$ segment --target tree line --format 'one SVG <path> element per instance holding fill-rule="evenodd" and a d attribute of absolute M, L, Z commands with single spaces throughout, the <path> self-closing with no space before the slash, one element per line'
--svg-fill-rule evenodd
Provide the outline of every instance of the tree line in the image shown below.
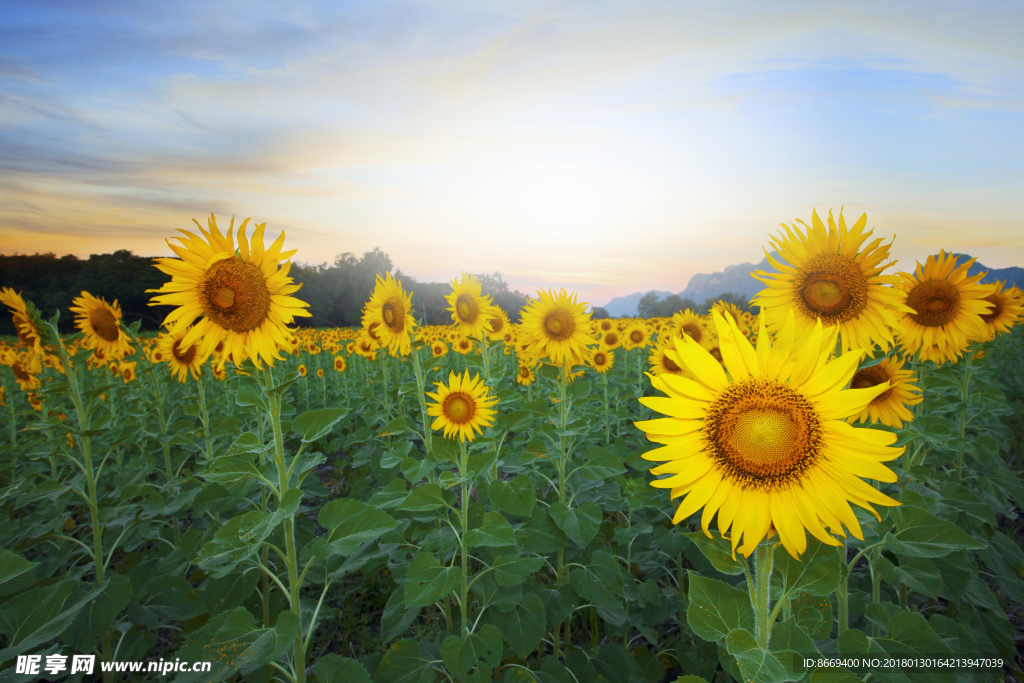
<path fill-rule="evenodd" d="M 125 249 L 109 254 L 94 254 L 85 259 L 70 255 L 58 257 L 54 253 L 27 255 L 0 255 L 0 287 L 10 287 L 34 303 L 48 319 L 56 309 L 60 309 L 60 329 L 64 334 L 73 331 L 73 316 L 69 310 L 72 300 L 85 290 L 110 302 L 118 301 L 126 322 L 141 321 L 143 329 L 156 330 L 170 308 L 148 306 L 151 295 L 146 290 L 160 288 L 170 277 L 153 267 L 153 258 L 137 256 Z M 363 307 L 373 290 L 377 276 L 392 272 L 407 292 L 412 291 L 412 302 L 417 319 L 424 324 L 450 324 L 451 318 L 446 298 L 451 291 L 450 282 L 431 283 L 421 282 L 395 268 L 389 256 L 377 247 L 359 257 L 352 253 L 339 254 L 331 264 L 293 264 L 290 274 L 303 287 L 297 296 L 310 304 L 311 318 L 297 318 L 298 325 L 316 327 L 359 326 Z M 668 317 L 686 307 L 704 313 L 720 297 L 750 311 L 747 299 L 729 294 L 707 300 L 702 306 L 673 294 L 659 301 L 656 294 L 650 292 L 639 301 L 639 317 Z M 487 295 L 516 322 L 528 299 L 520 291 L 511 289 L 500 273 L 476 275 Z M 4 315 L 0 317 L 0 335 L 15 335 L 11 316 Z M 602 307 L 594 307 L 594 318 L 609 317 Z"/>

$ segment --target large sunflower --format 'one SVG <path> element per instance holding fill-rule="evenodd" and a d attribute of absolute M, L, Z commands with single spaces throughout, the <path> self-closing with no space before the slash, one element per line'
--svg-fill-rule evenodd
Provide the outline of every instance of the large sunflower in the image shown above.
<path fill-rule="evenodd" d="M 186 237 L 175 237 L 181 245 L 167 244 L 181 259 L 165 258 L 155 259 L 157 268 L 173 277 L 159 291 L 149 304 L 178 306 L 164 320 L 172 332 L 178 332 L 201 318 L 182 341 L 186 347 L 201 339 L 203 353 L 208 355 L 221 340 L 225 342 L 224 353 L 237 364 L 250 357 L 257 368 L 262 368 L 261 360 L 272 366 L 274 359 L 281 359 L 279 350 L 291 351 L 293 345 L 292 332 L 286 327 L 298 316 L 310 316 L 308 304 L 290 296 L 300 288 L 288 275 L 291 262 L 279 263 L 293 255 L 295 251 L 281 252 L 285 236 L 283 232 L 267 250 L 263 246 L 265 224 L 257 224 L 250 241 L 244 236 L 248 217 L 237 229 L 237 248 L 232 234 L 233 218 L 226 234 L 222 236 L 211 213 L 206 231 L 196 221 L 203 238 L 184 230 L 178 230 Z"/>
<path fill-rule="evenodd" d="M 622 337 L 622 345 L 624 349 L 629 350 L 646 348 L 649 342 L 650 338 L 649 332 L 645 324 L 638 322 L 632 322 L 624 331 Z"/>
<path fill-rule="evenodd" d="M 510 326 L 510 322 L 508 316 L 502 309 L 497 306 L 492 306 L 484 313 L 490 324 L 490 330 L 488 334 L 490 340 L 495 341 L 504 340 L 509 332 Z"/>
<path fill-rule="evenodd" d="M 2 288 L 0 292 L 0 302 L 8 306 L 12 315 L 12 319 L 16 332 L 19 346 L 29 349 L 33 353 L 41 356 L 45 353 L 41 317 L 31 302 L 25 302 L 20 293 L 16 293 L 12 288 Z"/>
<path fill-rule="evenodd" d="M 877 239 L 863 246 L 874 230 L 864 232 L 866 213 L 848 230 L 841 209 L 837 227 L 830 210 L 827 230 L 816 213 L 812 211 L 812 226 L 807 227 L 806 236 L 793 224 L 793 231 L 783 223 L 788 237 L 771 238 L 781 261 L 766 252 L 767 260 L 781 273 L 768 273 L 759 270 L 751 275 L 767 286 L 750 302 L 766 309 L 767 329 L 774 333 L 781 329 L 791 309 L 795 313 L 798 337 L 805 336 L 818 319 L 826 325 L 838 325 L 844 351 L 859 347 L 871 354 L 876 343 L 886 352 L 894 342 L 892 330 L 899 330 L 897 314 L 908 310 L 895 290 L 885 285 L 895 285 L 899 278 L 881 273 L 894 262 L 883 263 L 889 256 L 889 246 Z"/>
<path fill-rule="evenodd" d="M 992 291 L 983 299 L 992 305 L 992 309 L 987 313 L 982 314 L 981 317 L 991 335 L 1007 333 L 1015 325 L 1019 323 L 1024 312 L 1024 303 L 1012 294 L 1012 290 L 1004 289 L 1005 282 L 998 282 L 990 286 Z"/>
<path fill-rule="evenodd" d="M 457 278 L 451 281 L 453 291 L 445 298 L 450 306 L 447 310 L 452 312 L 453 322 L 458 325 L 462 334 L 469 337 L 480 339 L 492 330 L 490 320 L 492 300 L 490 296 L 481 296 L 481 285 L 472 274 L 463 273 L 461 283 Z"/>
<path fill-rule="evenodd" d="M 991 286 L 979 283 L 986 273 L 968 277 L 967 273 L 975 258 L 957 267 L 957 258 L 943 250 L 939 255 L 930 255 L 923 266 L 919 262 L 914 274 L 902 272 L 895 288 L 910 312 L 902 314 L 900 322 L 902 329 L 899 335 L 902 346 L 909 353 L 919 352 L 921 360 L 932 360 L 940 365 L 946 361 L 955 362 L 968 347 L 972 338 L 986 336 L 985 322 L 982 316 L 991 313 L 993 306 L 984 298 L 991 294 Z"/>
<path fill-rule="evenodd" d="M 445 438 L 457 438 L 464 442 L 467 438 L 472 442 L 477 434 L 482 433 L 482 428 L 493 424 L 496 411 L 489 408 L 498 402 L 497 398 L 489 395 L 489 388 L 484 384 L 479 375 L 471 379 L 467 369 L 462 377 L 451 371 L 447 387 L 441 382 L 435 383 L 437 387 L 436 393 L 424 392 L 437 403 L 428 404 L 427 415 L 437 418 L 431 425 L 431 429 L 443 429 Z"/>
<path fill-rule="evenodd" d="M 95 297 L 86 291 L 82 291 L 81 296 L 73 300 L 70 310 L 76 314 L 75 324 L 82 333 L 85 347 L 101 351 L 102 357 L 108 361 L 121 359 L 135 351 L 129 343 L 127 334 L 121 328 L 120 321 L 122 313 L 117 301 L 110 305 L 102 298 Z"/>
<path fill-rule="evenodd" d="M 408 355 L 411 347 L 411 333 L 416 324 L 411 312 L 411 295 L 403 290 L 401 283 L 392 278 L 391 274 L 387 273 L 385 278 L 377 275 L 375 288 L 365 308 L 362 323 L 367 328 L 374 324 L 382 347 L 387 349 L 391 355 Z"/>
<path fill-rule="evenodd" d="M 873 512 L 870 504 L 899 505 L 860 478 L 868 477 L 887 482 L 896 482 L 896 475 L 880 463 L 898 457 L 905 449 L 890 447 L 897 434 L 850 426 L 843 419 L 860 412 L 872 399 L 889 388 L 888 382 L 866 389 L 845 389 L 864 353 L 858 350 L 828 362 L 834 337 L 817 322 L 806 336 L 798 337 L 794 314 L 790 314 L 772 345 L 762 316 L 756 350 L 735 327 L 716 312 L 712 314 L 722 342 L 724 367 L 689 337 L 675 342 L 677 354 L 694 379 L 665 375 L 651 378 L 654 386 L 668 395 L 640 399 L 643 404 L 667 417 L 636 423 L 651 440 L 665 446 L 642 455 L 645 459 L 665 463 L 651 469 L 654 475 L 671 475 L 651 482 L 657 488 L 670 488 L 672 497 L 685 496 L 672 519 L 676 524 L 703 508 L 701 523 L 704 533 L 717 512 L 719 531 L 730 534 L 731 546 L 747 557 L 774 527 L 787 551 L 796 558 L 806 550 L 805 528 L 825 544 L 839 545 L 827 529 L 841 534 L 844 525 L 856 538 L 864 538 L 849 501 Z"/>
<path fill-rule="evenodd" d="M 527 344 L 526 355 L 536 359 L 547 357 L 557 365 L 581 365 L 589 355 L 588 345 L 596 343 L 590 335 L 591 327 L 590 314 L 586 312 L 586 304 L 577 303 L 577 296 L 562 289 L 557 295 L 552 291 L 538 291 L 538 297 L 523 309 L 521 316 L 521 330 Z"/>
<path fill-rule="evenodd" d="M 904 362 L 892 355 L 883 359 L 877 364 L 858 370 L 851 379 L 850 388 L 857 389 L 872 387 L 887 382 L 891 384 L 890 388 L 877 396 L 857 415 L 848 418 L 848 422 L 866 422 L 870 419 L 873 424 L 882 423 L 898 429 L 903 429 L 903 421 L 910 422 L 915 418 L 906 406 L 920 404 L 923 400 L 922 390 L 914 384 L 917 380 L 913 372 L 903 369 Z"/>
<path fill-rule="evenodd" d="M 188 374 L 197 380 L 201 374 L 201 368 L 212 351 L 203 352 L 203 345 L 197 341 L 191 344 L 186 344 L 185 340 L 191 328 L 185 328 L 180 330 L 161 335 L 156 343 L 161 358 L 167 362 L 171 376 L 176 378 L 179 382 L 185 382 Z"/>
<path fill-rule="evenodd" d="M 698 343 L 702 341 L 707 332 L 701 316 L 689 309 L 678 312 L 674 314 L 671 322 L 674 329 L 673 336 L 683 336 L 684 334 Z"/>

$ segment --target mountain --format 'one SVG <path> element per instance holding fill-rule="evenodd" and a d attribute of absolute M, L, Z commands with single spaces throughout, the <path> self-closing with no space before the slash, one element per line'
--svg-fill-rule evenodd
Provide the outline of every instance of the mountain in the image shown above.
<path fill-rule="evenodd" d="M 637 306 L 641 298 L 646 294 L 652 291 L 656 293 L 659 299 L 669 296 L 672 292 L 656 290 L 648 290 L 648 292 L 638 292 L 625 296 L 613 298 L 606 304 L 603 307 L 611 317 L 634 316 L 637 314 Z"/>
<path fill-rule="evenodd" d="M 692 276 L 685 289 L 678 293 L 680 297 L 701 304 L 707 299 L 728 293 L 751 298 L 765 287 L 762 283 L 750 275 L 755 270 L 776 272 L 765 257 L 759 264 L 745 263 L 726 267 L 723 271 L 709 274 L 696 274 Z M 1011 267 L 1000 269 L 990 269 L 976 261 L 969 270 L 969 275 L 975 275 L 983 270 L 989 272 L 981 282 L 990 283 L 1005 281 L 1005 287 L 1015 286 L 1024 289 L 1024 267 Z M 646 292 L 639 292 L 626 296 L 613 298 L 604 307 L 612 317 L 633 316 L 637 315 L 637 305 Z M 912 271 L 915 266 L 913 261 L 908 264 L 897 264 L 896 271 L 905 270 Z M 655 292 L 660 300 L 669 295 L 669 291 L 649 290 Z M 972 257 L 968 255 L 957 254 L 959 264 Z M 778 256 L 772 251 L 773 258 Z"/>

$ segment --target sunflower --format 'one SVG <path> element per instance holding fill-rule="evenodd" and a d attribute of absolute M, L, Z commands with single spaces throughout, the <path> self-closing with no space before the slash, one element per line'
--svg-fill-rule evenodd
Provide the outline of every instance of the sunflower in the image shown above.
<path fill-rule="evenodd" d="M 538 291 L 538 298 L 522 310 L 521 325 L 527 345 L 527 355 L 538 358 L 548 357 L 557 365 L 579 365 L 584 363 L 590 352 L 587 346 L 595 343 L 590 334 L 590 314 L 586 312 L 586 304 L 577 304 L 577 295 L 568 295 L 563 288 L 557 295 L 552 291 Z"/>
<path fill-rule="evenodd" d="M 445 298 L 450 306 L 447 310 L 452 312 L 453 322 L 458 325 L 463 335 L 480 339 L 492 330 L 490 320 L 492 301 L 491 296 L 481 296 L 481 285 L 472 274 L 463 273 L 461 282 L 457 278 L 451 281 L 453 291 Z"/>
<path fill-rule="evenodd" d="M 865 214 L 848 230 L 841 209 L 837 227 L 830 210 L 827 230 L 816 213 L 812 211 L 812 227 L 798 220 L 807 229 L 806 236 L 795 226 L 782 225 L 789 237 L 772 238 L 772 242 L 784 264 L 766 252 L 767 259 L 780 273 L 755 272 L 751 275 L 767 286 L 750 301 L 766 309 L 767 329 L 774 333 L 781 329 L 791 308 L 795 313 L 798 337 L 805 336 L 818 319 L 825 325 L 838 325 L 844 351 L 859 347 L 871 354 L 876 343 L 886 352 L 894 342 L 892 330 L 899 330 L 898 314 L 909 312 L 896 290 L 886 285 L 895 285 L 900 278 L 880 274 L 895 262 L 881 263 L 889 258 L 889 246 L 877 239 L 863 246 L 874 230 L 864 232 L 867 219 Z"/>
<path fill-rule="evenodd" d="M 31 302 L 25 302 L 20 293 L 16 293 L 12 288 L 2 288 L 0 292 L 0 303 L 7 305 L 11 313 L 18 340 L 18 345 L 30 350 L 34 354 L 43 355 L 46 351 L 43 343 L 42 318 Z"/>
<path fill-rule="evenodd" d="M 306 376 L 308 371 L 307 370 L 306 366 L 304 364 L 300 364 L 297 369 L 297 370 L 301 376 L 305 377 Z"/>
<path fill-rule="evenodd" d="M 490 330 L 488 334 L 489 339 L 493 341 L 499 341 L 504 340 L 509 330 L 510 322 L 507 314 L 502 309 L 497 306 L 492 306 L 485 312 L 485 316 L 490 325 Z"/>
<path fill-rule="evenodd" d="M 663 374 L 671 374 L 681 376 L 685 375 L 683 368 L 679 363 L 679 359 L 674 347 L 659 344 L 653 347 L 649 355 L 648 360 L 652 372 L 655 376 L 659 376 Z"/>
<path fill-rule="evenodd" d="M 237 249 L 232 235 L 233 217 L 225 236 L 221 236 L 212 213 L 206 231 L 195 221 L 205 239 L 184 230 L 178 230 L 186 237 L 176 237 L 180 245 L 167 244 L 181 259 L 165 258 L 155 259 L 157 268 L 173 278 L 157 291 L 149 305 L 173 305 L 178 307 L 168 314 L 164 322 L 172 332 L 178 332 L 200 318 L 182 342 L 186 347 L 201 339 L 203 356 L 207 356 L 220 340 L 225 342 L 225 354 L 238 364 L 250 357 L 257 368 L 262 368 L 261 360 L 272 366 L 281 349 L 291 352 L 293 345 L 292 332 L 286 327 L 298 316 L 309 317 L 308 304 L 290 296 L 300 288 L 288 275 L 291 262 L 279 263 L 293 255 L 294 251 L 282 253 L 284 232 L 268 249 L 264 249 L 263 239 L 265 224 L 257 225 L 250 241 L 244 236 L 248 217 L 237 229 Z"/>
<path fill-rule="evenodd" d="M 827 346 L 836 332 L 823 329 L 819 320 L 806 336 L 799 336 L 794 314 L 790 313 L 772 345 L 761 317 L 756 350 L 742 335 L 734 323 L 713 312 L 725 360 L 724 368 L 700 345 L 687 338 L 675 342 L 677 354 L 694 379 L 663 375 L 652 378 L 652 384 L 668 396 L 641 398 L 642 404 L 668 417 L 635 423 L 651 440 L 664 446 L 644 454 L 644 459 L 665 463 L 651 469 L 654 475 L 671 475 L 651 482 L 657 488 L 669 488 L 673 498 L 685 495 L 672 520 L 677 524 L 702 508 L 701 527 L 710 536 L 708 525 L 717 512 L 720 533 L 729 535 L 733 551 L 748 556 L 773 528 L 789 553 L 797 559 L 806 549 L 805 528 L 825 544 L 840 544 L 826 529 L 842 534 L 844 525 L 856 538 L 863 540 L 862 530 L 849 501 L 876 514 L 871 504 L 900 505 L 862 480 L 861 476 L 894 483 L 898 477 L 881 463 L 902 455 L 904 448 L 889 447 L 898 437 L 893 433 L 850 426 L 844 419 L 857 414 L 890 386 L 889 381 L 869 388 L 845 389 L 865 352 L 857 350 L 829 362 L 831 352 Z"/>
<path fill-rule="evenodd" d="M 594 351 L 588 364 L 595 369 L 597 373 L 602 374 L 608 372 L 614 365 L 614 350 L 599 349 Z"/>
<path fill-rule="evenodd" d="M 735 304 L 721 299 L 712 304 L 712 310 L 716 311 L 723 316 L 727 315 L 731 317 L 742 330 L 741 323 L 743 319 L 742 312 L 740 308 Z"/>
<path fill-rule="evenodd" d="M 621 345 L 621 338 L 618 330 L 611 330 L 603 333 L 601 336 L 599 342 L 601 348 L 607 350 L 613 350 Z"/>
<path fill-rule="evenodd" d="M 37 355 L 26 352 L 17 352 L 11 349 L 5 349 L 0 363 L 10 366 L 21 389 L 27 392 L 37 389 L 42 385 L 38 375 L 42 371 Z"/>
<path fill-rule="evenodd" d="M 516 377 L 516 382 L 523 386 L 528 386 L 536 380 L 536 376 L 534 370 L 530 367 L 526 365 L 519 365 Z"/>
<path fill-rule="evenodd" d="M 686 310 L 675 313 L 671 321 L 675 331 L 675 336 L 681 336 L 685 335 L 697 342 L 701 342 L 706 334 L 706 327 L 701 317 L 696 313 L 689 309 L 684 309 Z"/>
<path fill-rule="evenodd" d="M 596 333 L 602 334 L 606 332 L 610 331 L 615 328 L 615 323 L 611 320 L 606 318 L 600 320 L 595 323 Z"/>
<path fill-rule="evenodd" d="M 622 337 L 622 345 L 624 349 L 629 350 L 646 348 L 650 340 L 650 336 L 646 325 L 638 322 L 635 322 L 626 327 Z"/>
<path fill-rule="evenodd" d="M 1004 290 L 1004 281 L 989 285 L 992 291 L 983 299 L 992 305 L 992 309 L 987 313 L 983 313 L 981 316 L 991 336 L 1009 332 L 1010 328 L 1019 323 L 1024 311 L 1024 302 L 1011 295 L 1010 290 Z"/>
<path fill-rule="evenodd" d="M 323 378 L 324 376 L 324 371 L 322 368 L 318 368 L 316 372 L 316 376 L 319 378 Z"/>
<path fill-rule="evenodd" d="M 866 422 L 870 419 L 873 424 L 881 423 L 902 430 L 904 421 L 911 422 L 915 418 L 906 406 L 921 404 L 923 400 L 922 390 L 913 384 L 918 380 L 912 371 L 903 369 L 904 362 L 899 360 L 894 356 L 888 356 L 875 365 L 859 369 L 852 378 L 849 388 L 856 389 L 870 388 L 888 381 L 891 387 L 877 396 L 857 415 L 848 418 L 848 422 Z"/>
<path fill-rule="evenodd" d="M 437 387 L 436 393 L 426 392 L 426 395 L 437 402 L 428 405 L 427 415 L 438 418 L 431 425 L 431 429 L 443 429 L 445 438 L 452 438 L 456 436 L 464 443 L 467 438 L 472 442 L 476 435 L 482 433 L 482 428 L 493 424 L 496 411 L 490 408 L 499 400 L 489 395 L 489 389 L 481 380 L 479 374 L 471 380 L 467 369 L 464 375 L 460 376 L 451 370 L 447 387 L 441 382 L 435 383 Z"/>
<path fill-rule="evenodd" d="M 431 343 L 431 353 L 434 358 L 439 358 L 445 356 L 448 352 L 448 347 L 442 340 L 437 340 Z"/>
<path fill-rule="evenodd" d="M 411 294 L 404 291 L 400 283 L 387 273 L 385 278 L 378 274 L 375 288 L 364 310 L 362 321 L 363 326 L 369 328 L 371 324 L 375 324 L 375 330 L 379 338 L 378 343 L 392 355 L 409 355 L 411 342 L 411 333 L 416 324 L 411 312 Z"/>
<path fill-rule="evenodd" d="M 190 331 L 190 327 L 167 333 L 158 338 L 156 348 L 160 356 L 167 361 L 171 376 L 176 377 L 179 382 L 186 382 L 186 374 L 191 374 L 192 378 L 198 380 L 201 373 L 201 368 L 208 358 L 209 353 L 203 353 L 203 347 L 198 341 L 190 344 L 185 341 Z"/>
<path fill-rule="evenodd" d="M 227 374 L 225 369 L 222 364 L 211 364 L 211 371 L 215 379 L 219 381 L 225 381 Z"/>
<path fill-rule="evenodd" d="M 83 290 L 80 297 L 74 299 L 70 310 L 76 314 L 75 324 L 82 333 L 86 348 L 100 350 L 102 359 L 107 361 L 118 360 L 134 352 L 128 341 L 128 336 L 120 327 L 121 310 L 116 300 L 110 305 L 104 299 L 95 297 Z"/>
<path fill-rule="evenodd" d="M 133 362 L 122 361 L 118 367 L 122 380 L 126 384 L 135 379 L 137 363 Z"/>
<path fill-rule="evenodd" d="M 454 340 L 452 347 L 455 351 L 463 355 L 466 355 L 472 352 L 475 346 L 474 342 L 470 339 L 464 336 L 460 336 Z"/>
<path fill-rule="evenodd" d="M 344 372 L 347 368 L 346 360 L 343 356 L 339 355 L 334 357 L 333 362 L 334 369 L 339 373 Z"/>
<path fill-rule="evenodd" d="M 975 258 L 957 267 L 957 258 L 943 250 L 939 255 L 929 256 L 923 266 L 919 262 L 915 274 L 902 272 L 894 290 L 902 295 L 902 301 L 911 313 L 903 313 L 900 322 L 902 329 L 899 335 L 902 346 L 909 353 L 919 352 L 921 360 L 932 360 L 940 365 L 946 361 L 955 362 L 968 347 L 973 337 L 985 337 L 986 325 L 983 315 L 992 313 L 992 304 L 985 299 L 992 291 L 991 285 L 979 284 L 986 272 L 969 277 L 967 273 Z"/>
<path fill-rule="evenodd" d="M 26 397 L 31 407 L 37 412 L 41 412 L 42 408 L 42 401 L 36 393 L 28 393 Z"/>

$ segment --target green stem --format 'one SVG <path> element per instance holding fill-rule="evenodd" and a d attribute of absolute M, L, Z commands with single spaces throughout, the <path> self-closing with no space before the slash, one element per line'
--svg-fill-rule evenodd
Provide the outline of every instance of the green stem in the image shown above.
<path fill-rule="evenodd" d="M 461 486 L 462 499 L 460 516 L 462 533 L 460 539 L 462 572 L 461 587 L 461 633 L 463 637 L 468 635 L 468 559 L 468 549 L 466 539 L 468 531 L 469 490 L 466 478 L 468 470 L 468 460 L 467 449 L 464 439 L 460 443 L 460 476 L 463 480 Z"/>
<path fill-rule="evenodd" d="M 957 463 L 957 479 L 958 483 L 962 483 L 963 479 L 963 461 L 965 441 L 965 434 L 967 422 L 967 404 L 970 382 L 972 374 L 971 369 L 971 362 L 974 353 L 973 345 L 968 347 L 966 354 L 966 359 L 964 364 L 965 370 L 963 379 L 961 383 L 961 405 L 959 413 L 959 437 Z"/>
<path fill-rule="evenodd" d="M 609 445 L 611 441 L 610 436 L 609 404 L 608 383 L 607 373 L 602 373 L 601 378 L 603 389 L 603 402 L 605 429 L 605 443 Z"/>
<path fill-rule="evenodd" d="M 760 648 L 767 649 L 769 644 L 772 624 L 770 606 L 770 582 L 773 569 L 773 548 L 771 542 L 763 541 L 756 547 L 755 572 L 755 592 L 751 597 L 755 615 L 755 638 Z"/>
<path fill-rule="evenodd" d="M 838 635 L 842 635 L 849 627 L 848 602 L 848 581 L 853 562 L 842 573 L 841 582 L 836 592 L 838 605 Z M 845 563 L 846 554 L 846 540 L 844 536 L 842 551 L 843 562 Z"/>
<path fill-rule="evenodd" d="M 202 379 L 201 377 L 197 379 L 199 402 L 201 413 L 201 417 L 203 424 L 203 431 L 206 447 L 206 464 L 210 464 L 212 460 L 211 443 L 209 431 L 209 416 Z"/>

